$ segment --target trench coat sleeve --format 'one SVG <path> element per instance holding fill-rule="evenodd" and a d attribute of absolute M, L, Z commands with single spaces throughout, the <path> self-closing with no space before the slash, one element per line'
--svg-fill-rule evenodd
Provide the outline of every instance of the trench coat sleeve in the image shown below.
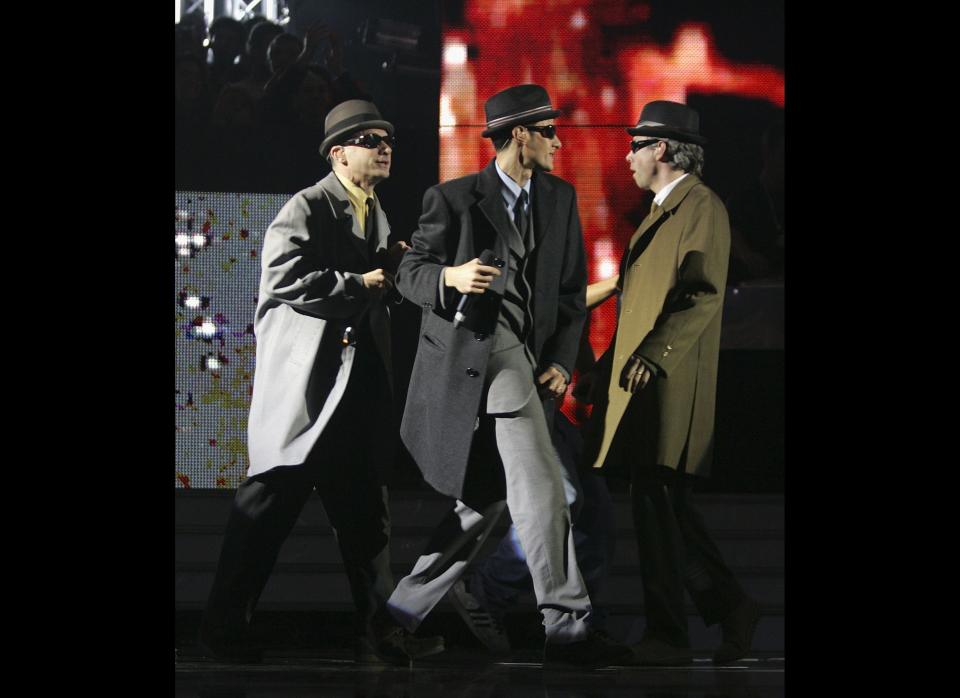
<path fill-rule="evenodd" d="M 730 237 L 728 216 L 721 203 L 711 193 L 708 197 L 695 203 L 689 223 L 681 235 L 678 253 L 679 265 L 676 284 L 668 293 L 662 310 L 653 327 L 634 352 L 639 356 L 656 367 L 658 376 L 668 377 L 698 340 L 712 319 L 722 308 L 729 259 Z"/>
<path fill-rule="evenodd" d="M 439 187 L 435 186 L 428 189 L 424 195 L 421 215 L 418 226 L 411 239 L 411 248 L 403 256 L 396 275 L 397 288 L 404 297 L 421 306 L 443 308 L 452 304 L 455 289 L 441 285 L 440 275 L 445 267 L 452 264 L 457 242 L 449 235 L 453 230 L 451 223 L 450 207 Z"/>
<path fill-rule="evenodd" d="M 572 192 L 569 209 L 567 213 L 568 221 L 566 238 L 559 284 L 556 325 L 554 332 L 545 342 L 540 357 L 540 366 L 558 365 L 563 368 L 568 377 L 572 374 L 578 352 L 580 337 L 586 317 L 586 285 L 587 275 L 584 245 L 577 205 L 576 193 Z"/>
<path fill-rule="evenodd" d="M 369 300 L 369 293 L 363 283 L 361 274 L 340 271 L 332 268 L 322 268 L 318 250 L 318 241 L 310 239 L 312 234 L 317 235 L 307 226 L 311 211 L 306 198 L 299 194 L 286 203 L 266 232 L 262 260 L 261 294 L 272 300 L 289 305 L 299 311 L 324 319 L 341 319 L 353 316 L 365 308 Z"/>

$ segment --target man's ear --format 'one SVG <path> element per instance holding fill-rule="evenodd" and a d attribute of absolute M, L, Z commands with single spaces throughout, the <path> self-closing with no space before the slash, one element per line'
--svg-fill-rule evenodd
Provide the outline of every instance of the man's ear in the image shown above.
<path fill-rule="evenodd" d="M 512 130 L 512 137 L 522 145 L 526 143 L 529 137 L 529 132 L 523 126 L 517 125 Z"/>
<path fill-rule="evenodd" d="M 659 162 L 665 162 L 664 158 L 665 158 L 667 148 L 665 142 L 661 140 L 657 144 L 653 146 L 656 152 L 655 159 Z"/>

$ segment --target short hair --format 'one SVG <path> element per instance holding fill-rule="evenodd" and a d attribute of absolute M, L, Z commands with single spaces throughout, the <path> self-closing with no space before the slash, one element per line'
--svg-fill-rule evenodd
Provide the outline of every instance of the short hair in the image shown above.
<path fill-rule="evenodd" d="M 363 131 L 367 127 L 363 127 L 349 131 L 338 138 L 336 142 L 332 143 L 326 155 L 326 159 L 332 168 L 334 163 L 333 164 L 332 148 L 338 146 L 343 146 L 344 142 L 351 139 L 357 134 Z"/>
<path fill-rule="evenodd" d="M 663 161 L 687 173 L 692 173 L 701 178 L 704 162 L 704 152 L 702 146 L 697 144 L 682 142 L 670 139 L 661 139 L 667 145 Z"/>
<path fill-rule="evenodd" d="M 513 137 L 512 132 L 513 127 L 505 129 L 502 129 L 492 133 L 488 137 L 491 141 L 494 147 L 495 151 L 499 152 L 508 146 Z"/>

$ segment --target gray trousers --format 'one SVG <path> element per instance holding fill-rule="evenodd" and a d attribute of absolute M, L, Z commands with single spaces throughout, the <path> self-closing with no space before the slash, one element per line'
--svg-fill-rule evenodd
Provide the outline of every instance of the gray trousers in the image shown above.
<path fill-rule="evenodd" d="M 549 435 L 542 404 L 536 395 L 531 371 L 514 371 L 526 385 L 511 385 L 512 396 L 526 394 L 526 402 L 515 411 L 494 413 L 491 409 L 497 401 L 490 398 L 487 403 L 488 418 L 493 418 L 496 446 L 503 464 L 506 488 L 506 500 L 495 501 L 478 512 L 458 500 L 443 520 L 409 575 L 400 580 L 387 603 L 388 610 L 399 623 L 413 632 L 465 571 L 504 510 L 508 507 L 532 577 L 534 591 L 543 620 L 547 642 L 561 644 L 584 639 L 591 603 L 577 564 L 570 514 L 564 491 L 562 467 Z M 491 357 L 494 377 L 499 363 L 516 365 L 514 351 L 506 350 L 513 356 Z"/>

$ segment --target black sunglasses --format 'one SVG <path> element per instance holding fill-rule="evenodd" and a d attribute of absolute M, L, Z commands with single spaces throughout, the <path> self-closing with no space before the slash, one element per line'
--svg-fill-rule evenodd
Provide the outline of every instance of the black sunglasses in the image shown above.
<path fill-rule="evenodd" d="M 635 153 L 646 146 L 660 142 L 660 140 L 652 139 L 653 140 L 637 141 L 631 141 L 630 147 L 632 152 Z"/>
<path fill-rule="evenodd" d="M 374 149 L 378 148 L 382 142 L 391 149 L 395 147 L 395 139 L 392 135 L 383 136 L 373 133 L 368 133 L 343 142 L 342 146 L 354 145 L 368 149 Z"/>
<path fill-rule="evenodd" d="M 524 127 L 531 131 L 537 132 L 547 139 L 553 139 L 556 134 L 557 125 L 536 126 L 532 125 L 528 125 Z"/>

